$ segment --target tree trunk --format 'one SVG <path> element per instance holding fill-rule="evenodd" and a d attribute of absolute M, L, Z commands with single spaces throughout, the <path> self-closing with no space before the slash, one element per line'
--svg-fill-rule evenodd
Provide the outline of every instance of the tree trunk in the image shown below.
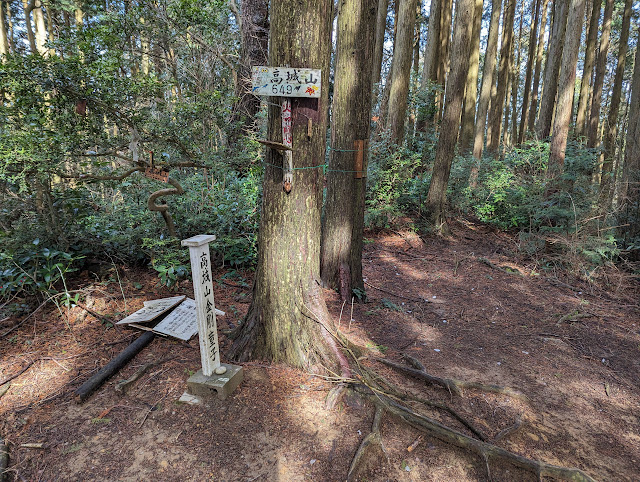
<path fill-rule="evenodd" d="M 458 0 L 456 9 L 453 44 L 451 53 L 452 67 L 446 87 L 446 100 L 439 138 L 437 143 L 433 171 L 425 206 L 429 221 L 439 230 L 446 229 L 445 207 L 447 186 L 459 131 L 463 99 L 468 67 L 475 0 Z"/>
<path fill-rule="evenodd" d="M 252 66 L 266 65 L 267 59 L 269 28 L 269 21 L 268 0 L 241 0 L 240 12 L 241 38 L 241 60 L 238 70 L 238 82 L 236 88 L 236 95 L 238 99 L 234 107 L 232 122 L 234 126 L 229 139 L 229 144 L 233 145 L 245 130 L 251 130 L 255 122 L 256 115 L 260 109 L 260 99 L 252 94 L 251 89 Z"/>
<path fill-rule="evenodd" d="M 422 91 L 426 91 L 430 87 L 430 83 L 435 84 L 437 80 L 437 67 L 439 60 L 440 24 L 441 10 L 441 0 L 431 0 L 429 15 L 429 19 L 425 49 L 423 63 L 423 68 L 420 87 Z M 416 130 L 420 132 L 425 132 L 428 123 L 434 119 L 435 115 L 435 96 L 432 90 L 425 100 L 425 103 L 418 112 L 418 116 Z"/>
<path fill-rule="evenodd" d="M 469 67 L 466 81 L 464 101 L 459 145 L 461 152 L 467 153 L 473 148 L 473 141 L 477 96 L 477 88 L 480 52 L 480 36 L 483 8 L 483 0 L 475 0 L 475 7 L 471 43 L 471 49 L 469 63 Z"/>
<path fill-rule="evenodd" d="M 563 173 L 566 146 L 573 102 L 576 72 L 576 67 L 579 51 L 585 5 L 585 0 L 571 0 L 569 7 L 569 16 L 562 56 L 562 62 L 558 87 L 558 96 L 553 128 L 553 136 L 551 141 L 547 177 L 551 179 L 556 179 Z"/>
<path fill-rule="evenodd" d="M 521 5 L 519 26 L 517 48 L 518 48 L 516 60 L 515 64 L 512 65 L 512 85 L 511 89 L 512 97 L 512 104 L 511 141 L 511 145 L 517 144 L 518 140 L 517 110 L 520 74 L 522 43 L 522 28 L 524 16 L 524 0 L 522 0 Z M 514 57 L 512 53 L 512 59 Z"/>
<path fill-rule="evenodd" d="M 470 179 L 470 187 L 475 188 L 477 180 L 478 169 L 477 164 L 481 161 L 484 144 L 485 131 L 487 115 L 491 98 L 491 92 L 494 81 L 494 76 L 496 60 L 501 9 L 502 0 L 492 0 L 492 10 L 483 70 L 481 87 L 476 118 L 476 122 L 474 135 L 473 154 L 476 162 L 471 172 Z"/>
<path fill-rule="evenodd" d="M 47 31 L 45 26 L 44 15 L 42 8 L 42 4 L 40 0 L 36 0 L 34 4 L 35 8 L 34 7 L 33 12 L 35 27 L 35 35 L 36 47 L 39 54 L 47 57 L 49 52 L 45 45 L 47 38 Z"/>
<path fill-rule="evenodd" d="M 399 145 L 403 143 L 405 118 L 407 110 L 407 106 L 412 60 L 412 51 L 416 13 L 417 0 L 406 0 L 400 3 L 398 14 L 398 23 L 394 51 L 394 57 L 388 108 L 387 125 L 390 130 L 392 141 Z"/>
<path fill-rule="evenodd" d="M 322 69 L 322 96 L 318 99 L 292 98 L 291 105 L 293 160 L 293 179 L 291 191 L 287 194 L 283 189 L 283 159 L 275 150 L 267 150 L 263 187 L 263 195 L 258 242 L 258 257 L 252 302 L 243 323 L 233 335 L 234 341 L 228 356 L 235 360 L 266 359 L 306 368 L 322 363 L 333 368 L 334 353 L 330 347 L 330 337 L 322 326 L 330 321 L 319 286 L 320 218 L 322 198 L 322 169 L 313 167 L 323 165 L 326 142 L 332 8 L 332 0 L 272 0 L 271 7 L 270 65 Z M 277 98 L 270 98 L 276 105 L 269 108 L 268 138 L 279 142 L 282 138 L 281 111 Z M 312 126 L 309 139 L 308 132 L 309 119 Z"/>
<path fill-rule="evenodd" d="M 588 122 L 588 135 L 587 146 L 591 148 L 596 148 L 600 141 L 599 132 L 600 113 L 602 102 L 602 94 L 605 74 L 607 69 L 607 58 L 610 41 L 610 37 L 612 17 L 615 0 L 606 0 L 599 47 L 592 93 L 592 97 L 591 110 Z"/>
<path fill-rule="evenodd" d="M 533 7 L 534 13 L 533 24 L 530 32 L 528 53 L 525 77 L 525 82 L 523 91 L 522 110 L 520 121 L 520 126 L 517 140 L 517 144 L 522 144 L 526 133 L 529 107 L 529 100 L 533 71 L 534 60 L 536 49 L 536 43 L 540 12 L 541 0 L 532 0 L 535 6 Z"/>
<path fill-rule="evenodd" d="M 608 209 L 612 199 L 613 193 L 613 183 L 614 171 L 613 167 L 616 148 L 618 117 L 621 97 L 625 66 L 626 55 L 627 55 L 632 5 L 632 0 L 625 0 L 621 31 L 620 34 L 618 56 L 617 64 L 606 126 L 604 133 L 604 147 L 603 154 L 604 158 L 602 169 L 600 188 L 600 207 L 604 210 Z"/>
<path fill-rule="evenodd" d="M 495 102 L 492 100 L 489 116 L 489 122 L 491 126 L 491 138 L 487 140 L 487 150 L 497 156 L 501 135 L 501 123 L 505 105 L 509 76 L 509 63 L 511 49 L 513 42 L 513 28 L 516 4 L 516 0 L 506 0 L 506 6 L 503 19 L 502 42 L 497 81 L 497 86 Z"/>
<path fill-rule="evenodd" d="M 0 3 L 0 61 L 5 61 L 4 56 L 9 55 L 9 50 L 8 33 L 6 23 L 5 8 L 9 8 L 9 4 L 3 0 Z"/>
<path fill-rule="evenodd" d="M 543 91 L 541 98 L 540 108 L 538 122 L 536 128 L 536 134 L 539 139 L 544 139 L 548 137 L 550 133 L 556 100 L 558 85 L 558 77 L 561 61 L 563 54 L 563 48 L 569 10 L 568 6 L 569 0 L 556 0 L 554 4 L 553 26 L 549 43 L 549 50 L 545 67 Z"/>
<path fill-rule="evenodd" d="M 586 132 L 586 118 L 595 56 L 599 21 L 602 1 L 600 0 L 592 0 L 593 2 L 588 30 L 582 79 L 581 82 L 579 99 L 576 120 L 575 132 L 576 138 L 581 138 L 585 136 Z"/>
<path fill-rule="evenodd" d="M 445 87 L 450 64 L 450 54 L 449 54 L 451 34 L 451 25 L 453 0 L 440 0 L 441 13 L 440 15 L 439 46 L 438 61 L 436 69 L 436 83 L 442 87 L 442 91 L 437 92 L 435 96 L 435 114 L 434 121 L 436 125 L 440 119 L 443 104 L 442 103 L 443 97 L 442 93 Z"/>
<path fill-rule="evenodd" d="M 339 291 L 343 299 L 351 301 L 353 288 L 364 291 L 364 282 L 362 278 L 362 260 L 366 166 L 371 110 L 371 72 L 375 67 L 372 62 L 375 39 L 377 0 L 340 0 L 339 7 L 336 51 L 337 55 L 332 109 L 331 150 L 327 180 L 327 192 L 322 232 L 321 273 L 324 284 Z"/>
<path fill-rule="evenodd" d="M 549 0 L 543 0 L 542 13 L 542 18 L 540 24 L 540 28 L 538 36 L 535 69 L 533 77 L 533 83 L 531 101 L 529 110 L 528 129 L 529 131 L 534 130 L 537 111 L 539 85 L 544 49 L 544 37 L 546 29 L 548 5 Z"/>
<path fill-rule="evenodd" d="M 31 53 L 34 54 L 38 52 L 34 33 L 33 28 L 31 21 L 31 14 L 35 7 L 35 0 L 23 0 L 23 5 L 25 21 L 26 31 Z"/>
<path fill-rule="evenodd" d="M 383 57 L 386 28 L 386 24 L 389 0 L 378 0 L 377 10 L 375 47 L 373 56 L 372 83 L 374 85 L 379 84 L 381 80 L 381 70 Z"/>
<path fill-rule="evenodd" d="M 626 206 L 628 213 L 635 204 L 636 209 L 640 208 L 640 94 L 640 30 L 638 30 L 638 40 L 636 43 L 636 49 L 629 106 L 629 110 L 627 131 L 622 180 L 619 199 L 621 204 Z M 639 232 L 638 226 L 632 227 L 626 231 L 635 234 Z M 640 220 L 636 219 L 636 225 Z"/>

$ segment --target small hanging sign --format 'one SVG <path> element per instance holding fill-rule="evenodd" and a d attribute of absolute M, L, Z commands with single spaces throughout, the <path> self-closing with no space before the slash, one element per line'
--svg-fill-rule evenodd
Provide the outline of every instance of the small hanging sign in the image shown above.
<path fill-rule="evenodd" d="M 169 173 L 168 171 L 155 168 L 146 168 L 144 172 L 145 177 L 167 183 L 169 178 Z"/>
<path fill-rule="evenodd" d="M 255 95 L 289 97 L 319 98 L 321 94 L 321 69 L 299 68 L 255 66 L 252 71 L 252 93 Z"/>

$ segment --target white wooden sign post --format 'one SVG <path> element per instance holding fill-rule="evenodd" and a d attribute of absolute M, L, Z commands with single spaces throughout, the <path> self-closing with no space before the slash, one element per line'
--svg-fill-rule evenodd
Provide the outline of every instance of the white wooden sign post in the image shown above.
<path fill-rule="evenodd" d="M 221 374 L 226 371 L 226 367 L 221 367 L 217 331 L 209 248 L 209 243 L 217 238 L 213 235 L 198 235 L 182 241 L 181 245 L 189 247 L 195 300 L 202 368 L 202 373 L 206 376 L 210 376 L 214 373 Z"/>

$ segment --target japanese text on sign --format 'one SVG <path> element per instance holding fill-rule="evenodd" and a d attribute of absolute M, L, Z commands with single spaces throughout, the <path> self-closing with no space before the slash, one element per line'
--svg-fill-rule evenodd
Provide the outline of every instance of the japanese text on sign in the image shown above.
<path fill-rule="evenodd" d="M 252 94 L 259 95 L 289 97 L 296 97 L 319 98 L 321 94 L 321 70 L 317 69 L 255 66 L 252 72 Z"/>

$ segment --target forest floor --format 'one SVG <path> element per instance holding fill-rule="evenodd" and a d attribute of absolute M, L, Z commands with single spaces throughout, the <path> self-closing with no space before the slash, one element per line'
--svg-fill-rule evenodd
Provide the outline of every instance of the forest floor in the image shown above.
<path fill-rule="evenodd" d="M 346 336 L 369 349 L 368 365 L 419 396 L 450 404 L 492 439 L 521 419 L 521 425 L 495 443 L 517 454 L 558 465 L 578 467 L 599 481 L 640 481 L 640 286 L 615 268 L 606 269 L 599 284 L 589 284 L 559 270 L 545 270 L 533 260 L 517 256 L 517 238 L 469 221 L 457 221 L 450 237 L 419 237 L 410 231 L 366 233 L 364 264 L 368 302 L 342 305 L 336 292 L 325 291 L 328 307 Z M 255 362 L 244 364 L 245 380 L 227 401 L 212 400 L 198 406 L 177 403 L 189 377 L 200 365 L 197 337 L 186 343 L 158 337 L 84 404 L 75 404 L 73 391 L 135 338 L 138 332 L 109 326 L 78 307 L 70 309 L 46 306 L 0 341 L 0 382 L 28 366 L 27 370 L 9 382 L 9 389 L 0 399 L 0 435 L 10 446 L 9 480 L 50 481 L 166 480 L 285 481 L 305 480 L 344 481 L 354 453 L 371 428 L 373 407 L 347 396 L 330 412 L 323 404 L 332 384 L 320 377 L 288 367 Z M 483 462 L 476 456 L 421 433 L 387 414 L 382 421 L 382 435 L 389 459 L 380 458 L 361 480 L 452 481 L 487 480 Z M 144 301 L 177 294 L 159 286 L 155 274 L 144 270 L 113 266 L 99 278 L 85 271 L 72 282 L 87 293 L 86 307 L 117 320 L 142 306 Z M 401 375 L 373 360 L 381 356 L 402 363 L 402 352 L 419 359 L 432 375 L 511 387 L 527 395 L 526 400 L 466 389 L 461 397 Z M 240 322 L 248 307 L 252 273 L 219 268 L 215 273 L 215 304 L 227 314 L 219 319 L 219 329 Z M 537 480 L 536 476 L 503 462 L 490 464 L 494 480 Z M 123 396 L 113 389 L 117 381 L 131 376 L 142 364 L 161 360 Z M 422 408 L 424 412 L 465 433 L 456 421 Z M 20 318 L 0 316 L 0 336 Z M 192 294 L 190 282 L 184 281 L 176 293 Z M 229 341 L 220 335 L 223 358 Z"/>

